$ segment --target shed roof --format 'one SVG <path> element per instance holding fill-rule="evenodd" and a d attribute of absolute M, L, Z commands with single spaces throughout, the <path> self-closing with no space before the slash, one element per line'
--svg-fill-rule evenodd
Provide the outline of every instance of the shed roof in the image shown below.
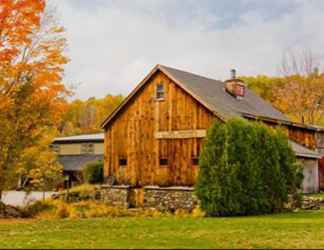
<path fill-rule="evenodd" d="M 296 156 L 306 158 L 310 158 L 319 159 L 321 158 L 320 154 L 315 151 L 314 151 L 303 146 L 291 140 L 289 140 L 290 145 L 291 145 L 294 152 L 295 152 Z"/>
<path fill-rule="evenodd" d="M 200 103 L 224 121 L 235 116 L 243 116 L 243 114 L 250 114 L 259 117 L 266 117 L 277 120 L 285 121 L 289 122 L 289 119 L 282 113 L 273 107 L 271 104 L 260 97 L 251 90 L 247 89 L 244 98 L 240 99 L 234 97 L 227 92 L 224 87 L 224 82 L 212 79 L 177 69 L 161 65 L 157 65 L 139 84 L 128 96 L 114 112 L 103 122 L 102 127 L 106 127 L 109 123 L 138 91 L 146 84 L 153 74 L 160 70 L 172 80 L 181 88 L 188 93 Z"/>
<path fill-rule="evenodd" d="M 74 142 L 103 142 L 104 140 L 104 133 L 98 133 L 94 134 L 85 134 L 73 136 L 63 137 L 58 137 L 53 140 L 53 143 L 57 143 Z"/>
<path fill-rule="evenodd" d="M 61 155 L 57 157 L 59 162 L 63 167 L 64 171 L 81 171 L 82 169 L 87 163 L 96 161 L 101 160 L 103 160 L 103 155 Z"/>

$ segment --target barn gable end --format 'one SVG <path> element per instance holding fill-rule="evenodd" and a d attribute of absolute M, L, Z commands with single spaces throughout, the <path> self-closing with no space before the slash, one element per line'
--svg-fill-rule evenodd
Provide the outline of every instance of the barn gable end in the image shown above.
<path fill-rule="evenodd" d="M 156 70 L 135 90 L 113 117 L 104 123 L 105 132 L 105 163 L 104 172 L 105 176 L 114 176 L 118 184 L 130 184 L 134 186 L 155 185 L 165 186 L 174 185 L 192 186 L 198 173 L 197 161 L 203 138 L 208 128 L 216 118 L 215 114 L 198 101 L 160 70 Z M 163 91 L 164 98 L 157 98 L 157 88 Z"/>

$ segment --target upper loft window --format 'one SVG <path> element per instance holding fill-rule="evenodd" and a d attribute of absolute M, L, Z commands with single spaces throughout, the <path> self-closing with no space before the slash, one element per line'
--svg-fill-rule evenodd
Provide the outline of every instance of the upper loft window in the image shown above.
<path fill-rule="evenodd" d="M 156 100 L 164 100 L 165 96 L 165 93 L 164 84 L 162 83 L 158 84 L 157 83 L 156 90 Z"/>
<path fill-rule="evenodd" d="M 85 143 L 81 144 L 81 154 L 94 154 L 94 144 L 90 143 Z"/>

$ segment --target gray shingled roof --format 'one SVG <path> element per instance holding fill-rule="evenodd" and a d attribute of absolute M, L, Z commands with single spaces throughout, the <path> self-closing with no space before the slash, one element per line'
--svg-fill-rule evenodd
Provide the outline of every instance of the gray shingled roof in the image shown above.
<path fill-rule="evenodd" d="M 81 171 L 82 169 L 87 163 L 97 161 L 99 160 L 103 160 L 103 155 L 62 155 L 58 156 L 58 158 L 59 163 L 63 166 L 65 172 L 66 171 Z"/>
<path fill-rule="evenodd" d="M 208 78 L 187 72 L 161 65 L 160 67 L 166 71 L 169 75 L 187 88 L 191 92 L 195 94 L 200 99 L 206 103 L 212 108 L 214 112 L 221 114 L 224 118 L 229 118 L 233 116 L 241 115 L 246 113 L 258 116 L 268 117 L 270 118 L 289 121 L 289 120 L 286 116 L 276 109 L 269 103 L 247 88 L 246 90 L 246 94 L 243 99 L 238 99 L 229 94 L 224 87 L 224 82 Z"/>
<path fill-rule="evenodd" d="M 291 145 L 294 152 L 295 152 L 296 156 L 310 158 L 321 158 L 320 154 L 315 151 L 314 151 L 303 146 L 291 140 L 289 140 L 290 145 Z"/>
<path fill-rule="evenodd" d="M 66 142 L 83 142 L 81 141 L 88 142 L 94 142 L 92 141 L 99 142 L 104 141 L 104 133 L 98 133 L 94 134 L 85 134 L 73 136 L 63 137 L 58 137 L 54 139 L 53 143 Z"/>
<path fill-rule="evenodd" d="M 232 117 L 250 114 L 257 117 L 266 117 L 277 120 L 290 122 L 288 118 L 282 113 L 276 109 L 269 103 L 247 88 L 245 97 L 241 99 L 238 99 L 229 94 L 224 87 L 224 82 L 176 69 L 161 65 L 157 65 L 139 84 L 109 116 L 105 120 L 102 124 L 102 127 L 106 127 L 134 96 L 148 81 L 154 73 L 160 70 L 170 78 L 178 85 L 195 98 L 199 102 L 216 115 L 225 120 Z"/>

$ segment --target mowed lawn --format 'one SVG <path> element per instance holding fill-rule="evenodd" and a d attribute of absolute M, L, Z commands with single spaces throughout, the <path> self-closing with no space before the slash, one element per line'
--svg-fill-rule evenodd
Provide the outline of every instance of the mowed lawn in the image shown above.
<path fill-rule="evenodd" d="M 263 216 L 224 218 L 178 218 L 174 217 L 154 218 L 107 218 L 72 220 L 68 219 L 54 220 L 0 220 L 0 248 L 7 248 L 324 248 L 324 210 L 318 211 L 301 212 Z"/>

